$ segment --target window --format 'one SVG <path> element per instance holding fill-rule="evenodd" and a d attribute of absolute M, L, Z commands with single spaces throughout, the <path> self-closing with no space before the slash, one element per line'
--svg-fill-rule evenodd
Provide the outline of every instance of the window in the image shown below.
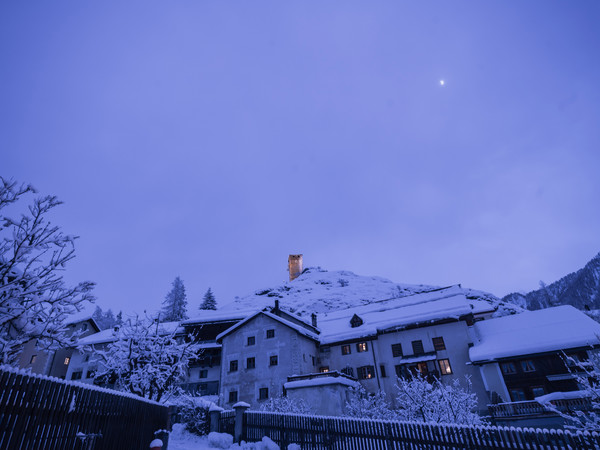
<path fill-rule="evenodd" d="M 354 328 L 361 326 L 364 322 L 363 321 L 358 315 L 354 314 L 350 321 L 351 327 Z"/>
<path fill-rule="evenodd" d="M 448 375 L 452 374 L 452 370 L 449 361 L 449 359 L 439 359 L 438 362 L 440 369 L 440 373 L 443 375 Z"/>
<path fill-rule="evenodd" d="M 86 331 L 88 328 L 88 324 L 86 323 L 85 322 L 82 326 L 82 331 Z"/>
<path fill-rule="evenodd" d="M 208 376 L 208 370 L 200 370 L 199 373 L 199 378 L 207 378 Z"/>
<path fill-rule="evenodd" d="M 531 390 L 534 398 L 537 397 L 541 396 L 545 394 L 545 388 L 542 386 L 534 386 L 530 388 L 532 389 Z"/>
<path fill-rule="evenodd" d="M 351 346 L 349 345 L 343 345 L 341 348 L 342 355 L 346 355 L 351 354 Z"/>
<path fill-rule="evenodd" d="M 387 377 L 385 366 L 386 365 L 380 365 L 380 371 L 381 377 Z"/>
<path fill-rule="evenodd" d="M 229 402 L 232 403 L 237 402 L 238 396 L 238 392 L 236 391 L 230 391 L 229 394 Z"/>
<path fill-rule="evenodd" d="M 269 359 L 269 366 L 274 366 L 278 365 L 278 356 L 276 355 L 271 355 Z"/>
<path fill-rule="evenodd" d="M 432 340 L 432 341 L 435 351 L 439 351 L 447 349 L 446 348 L 445 343 L 443 339 L 443 337 L 434 337 Z"/>
<path fill-rule="evenodd" d="M 535 365 L 534 365 L 533 361 L 529 360 L 524 360 L 526 361 L 521 361 L 521 367 L 524 373 L 525 372 L 532 372 L 536 371 Z"/>
<path fill-rule="evenodd" d="M 269 399 L 268 398 L 268 388 L 260 388 L 259 391 L 259 400 Z"/>
<path fill-rule="evenodd" d="M 415 355 L 419 355 L 424 353 L 424 351 L 423 344 L 421 340 L 416 340 L 411 342 L 412 346 L 413 352 Z"/>
<path fill-rule="evenodd" d="M 230 360 L 230 365 L 229 370 L 230 372 L 234 372 L 238 370 L 238 361 L 236 360 L 232 360 L 231 362 Z"/>
<path fill-rule="evenodd" d="M 30 364 L 32 364 L 36 361 L 37 357 L 37 355 L 32 355 L 30 360 Z"/>
<path fill-rule="evenodd" d="M 329 372 L 329 367 L 327 366 L 322 366 L 324 367 L 320 367 L 319 370 L 320 373 L 325 373 Z"/>
<path fill-rule="evenodd" d="M 514 363 L 510 362 L 505 362 L 507 363 L 501 363 L 501 370 L 503 374 L 515 374 L 516 372 L 516 367 Z"/>
<path fill-rule="evenodd" d="M 403 356 L 402 347 L 403 346 L 399 343 L 395 344 L 393 344 L 391 345 L 393 357 L 399 357 Z"/>
<path fill-rule="evenodd" d="M 369 379 L 374 378 L 375 375 L 373 366 L 363 366 L 357 368 L 358 379 Z"/>
<path fill-rule="evenodd" d="M 249 369 L 254 369 L 255 367 L 255 357 L 248 357 L 246 361 L 246 368 Z"/>
<path fill-rule="evenodd" d="M 523 389 L 516 388 L 514 389 L 510 389 L 510 394 L 512 401 L 516 402 L 521 401 L 525 401 L 526 399 Z"/>
<path fill-rule="evenodd" d="M 425 376 L 429 372 L 427 364 L 427 362 L 418 362 L 414 367 L 417 373 L 418 372 L 420 375 Z"/>
<path fill-rule="evenodd" d="M 64 361 L 64 365 L 69 365 L 70 361 L 70 357 L 65 357 Z"/>
<path fill-rule="evenodd" d="M 368 348 L 367 342 L 359 342 L 361 343 L 357 343 L 357 352 L 365 352 L 369 349 Z"/>
<path fill-rule="evenodd" d="M 348 366 L 343 369 L 340 371 L 344 374 L 352 377 L 354 376 L 354 372 L 352 367 Z"/>
<path fill-rule="evenodd" d="M 275 334 L 275 330 L 273 329 L 270 329 L 266 330 L 266 337 L 267 339 L 274 338 Z"/>
<path fill-rule="evenodd" d="M 314 366 L 315 368 L 316 364 L 315 356 L 311 356 L 312 364 L 313 368 Z"/>
<path fill-rule="evenodd" d="M 77 372 L 73 372 L 71 378 L 73 380 L 78 380 L 82 378 L 82 371 L 75 371 Z"/>
<path fill-rule="evenodd" d="M 255 336 L 249 336 L 247 339 L 247 346 L 251 346 L 255 345 Z"/>

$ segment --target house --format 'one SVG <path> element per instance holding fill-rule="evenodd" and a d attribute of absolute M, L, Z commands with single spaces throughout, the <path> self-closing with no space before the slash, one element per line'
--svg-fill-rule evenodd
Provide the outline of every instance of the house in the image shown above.
<path fill-rule="evenodd" d="M 182 383 L 181 387 L 188 392 L 200 395 L 218 395 L 221 381 L 221 344 L 216 341 L 218 335 L 228 329 L 255 312 L 251 310 L 242 310 L 225 312 L 214 310 L 203 310 L 198 317 L 186 320 L 181 323 L 183 330 L 182 334 L 188 338 L 197 341 L 201 351 L 197 358 L 190 361 L 187 379 Z"/>
<path fill-rule="evenodd" d="M 448 381 L 468 375 L 472 377 L 473 387 L 480 400 L 480 410 L 487 411 L 488 398 L 477 368 L 470 364 L 468 349 L 473 343 L 472 327 L 475 322 L 490 317 L 496 309 L 488 302 L 466 298 L 459 286 L 453 286 L 410 296 L 385 300 L 349 309 L 333 311 L 319 316 L 313 315 L 310 323 L 281 309 L 277 300 L 274 307 L 255 313 L 219 335 L 216 342 L 222 342 L 221 393 L 225 404 L 230 405 L 238 401 L 244 401 L 255 406 L 267 398 L 282 395 L 289 377 L 338 371 L 360 382 L 368 392 L 384 391 L 394 401 L 396 377 L 416 374 Z"/>
<path fill-rule="evenodd" d="M 256 406 L 263 400 L 283 395 L 283 387 L 289 375 L 316 372 L 319 340 L 319 331 L 314 324 L 303 321 L 298 317 L 280 309 L 277 299 L 274 308 L 256 312 L 217 336 L 217 342 L 222 344 L 221 379 L 222 381 L 220 391 L 224 404 L 231 406 L 240 400 Z"/>
<path fill-rule="evenodd" d="M 55 350 L 49 350 L 38 348 L 37 340 L 33 339 L 26 343 L 19 357 L 18 363 L 20 368 L 27 369 L 31 369 L 32 372 L 55 377 L 65 379 L 72 356 L 74 352 L 74 347 L 62 347 Z M 73 343 L 76 343 L 75 338 L 81 338 L 100 331 L 99 327 L 91 315 L 87 314 L 74 314 L 65 320 L 64 324 L 66 337 L 73 337 Z"/>
<path fill-rule="evenodd" d="M 573 399 L 573 395 L 556 395 L 560 393 L 577 391 L 579 387 L 572 372 L 577 370 L 577 362 L 586 362 L 590 351 L 600 348 L 600 324 L 572 306 L 566 305 L 487 320 L 474 324 L 475 343 L 469 350 L 470 359 L 475 367 L 479 368 L 485 387 L 495 404 L 490 407 L 491 413 L 498 423 L 522 426 L 537 426 L 543 421 L 546 425 L 548 412 L 535 400 L 553 393 L 555 398 L 571 397 L 572 406 L 581 401 Z M 569 398 L 562 401 L 568 406 Z"/>
<path fill-rule="evenodd" d="M 470 376 L 474 390 L 480 400 L 479 407 L 482 411 L 487 409 L 488 400 L 478 372 L 470 363 L 468 349 L 473 342 L 472 327 L 475 322 L 491 316 L 495 308 L 488 302 L 466 298 L 458 285 L 405 297 L 380 301 L 354 308 L 330 312 L 319 318 L 320 340 L 319 371 L 324 372 L 334 370 L 356 377 L 368 392 L 384 391 L 394 405 L 396 393 L 395 386 L 397 377 L 407 377 L 418 374 L 431 380 L 435 378 L 445 382 L 457 379 L 464 381 L 465 375 Z"/>

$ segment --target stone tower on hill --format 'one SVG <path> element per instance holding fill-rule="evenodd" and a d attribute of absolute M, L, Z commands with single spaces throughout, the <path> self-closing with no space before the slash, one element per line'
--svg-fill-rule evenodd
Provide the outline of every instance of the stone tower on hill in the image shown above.
<path fill-rule="evenodd" d="M 302 273 L 303 269 L 303 254 L 290 254 L 288 258 L 288 264 L 289 278 L 291 282 L 298 277 Z"/>

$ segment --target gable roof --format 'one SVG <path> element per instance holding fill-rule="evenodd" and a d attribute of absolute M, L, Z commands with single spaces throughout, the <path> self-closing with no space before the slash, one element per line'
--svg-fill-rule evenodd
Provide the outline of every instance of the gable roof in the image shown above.
<path fill-rule="evenodd" d="M 600 345 L 600 324 L 572 306 L 565 305 L 556 307 L 533 311 L 527 311 L 519 314 L 486 320 L 475 323 L 474 327 L 478 340 L 469 350 L 469 356 L 473 363 L 491 361 L 501 358 L 512 357 L 577 348 L 596 346 Z"/>
<path fill-rule="evenodd" d="M 263 315 L 272 319 L 294 330 L 300 334 L 308 338 L 318 342 L 319 340 L 318 335 L 310 331 L 306 328 L 276 315 L 269 311 L 265 310 L 263 311 L 259 311 L 234 325 L 218 335 L 217 335 L 216 339 L 218 343 L 226 336 L 230 334 L 234 331 L 248 323 L 260 315 Z M 305 325 L 309 326 L 311 325 L 307 324 Z"/>
<path fill-rule="evenodd" d="M 245 310 L 229 310 L 225 311 L 217 310 L 204 310 L 196 316 L 181 322 L 182 326 L 219 322 L 225 322 L 237 320 L 241 320 L 253 314 L 258 310 L 254 309 L 247 309 Z"/>
<path fill-rule="evenodd" d="M 443 320 L 457 320 L 469 314 L 491 313 L 495 309 L 490 303 L 481 300 L 467 299 L 464 293 L 458 285 L 446 288 L 394 299 L 390 299 L 344 310 L 332 311 L 319 317 L 319 325 L 322 331 L 321 336 L 321 343 L 327 344 L 366 337 L 375 336 L 379 333 L 393 331 L 419 325 L 424 326 Z M 364 322 L 360 325 L 352 327 L 351 320 L 356 315 Z"/>

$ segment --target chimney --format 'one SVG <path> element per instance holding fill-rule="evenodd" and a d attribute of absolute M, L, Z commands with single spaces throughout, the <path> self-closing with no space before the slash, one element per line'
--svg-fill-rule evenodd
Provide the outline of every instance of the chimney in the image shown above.
<path fill-rule="evenodd" d="M 289 278 L 291 282 L 298 277 L 302 273 L 303 269 L 303 254 L 290 254 L 288 258 L 288 264 Z"/>
<path fill-rule="evenodd" d="M 113 328 L 114 333 L 115 332 L 118 332 L 120 327 L 117 325 L 116 324 Z"/>
<path fill-rule="evenodd" d="M 277 298 L 275 301 L 275 305 L 273 311 L 274 312 L 278 312 L 279 310 L 279 301 Z"/>
<path fill-rule="evenodd" d="M 311 314 L 312 326 L 316 328 L 317 328 L 317 315 L 314 313 Z"/>

